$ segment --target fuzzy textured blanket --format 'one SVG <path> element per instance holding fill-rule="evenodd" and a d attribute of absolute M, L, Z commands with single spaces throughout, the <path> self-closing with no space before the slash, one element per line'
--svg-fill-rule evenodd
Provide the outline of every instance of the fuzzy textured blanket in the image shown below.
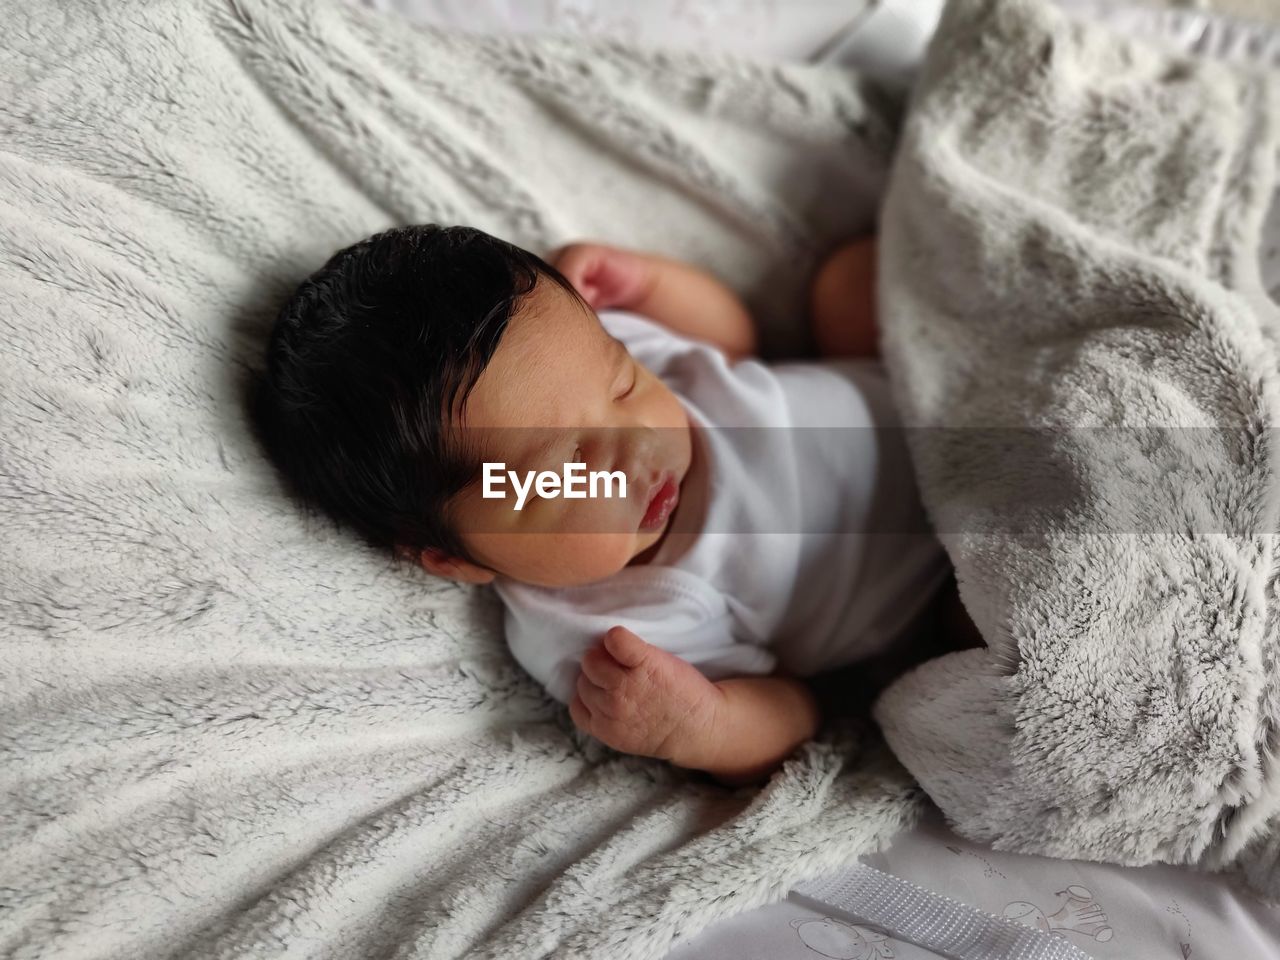
<path fill-rule="evenodd" d="M 890 160 L 891 129 L 848 73 L 568 42 L 450 37 L 341 5 L 298 0 L 1 1 L 0 64 L 0 903 L 0 955 L 7 958 L 510 957 L 656 958 L 715 918 L 781 897 L 797 881 L 880 846 L 917 813 L 922 795 L 898 766 L 863 749 L 855 730 L 834 730 L 801 751 L 764 791 L 732 791 L 653 762 L 621 757 L 577 735 L 563 711 L 508 656 L 494 598 L 372 554 L 349 535 L 303 520 L 253 442 L 244 411 L 245 385 L 282 298 L 335 249 L 397 222 L 469 222 L 539 251 L 583 236 L 664 251 L 714 268 L 747 294 L 776 348 L 798 345 L 806 276 L 821 252 L 871 226 Z"/>
<path fill-rule="evenodd" d="M 932 660 L 896 683 L 878 702 L 876 714 L 892 747 L 961 834 L 1005 849 L 1128 863 L 1163 861 L 1240 870 L 1261 892 L 1280 898 L 1280 698 L 1278 605 L 1280 316 L 1257 275 L 1259 230 L 1275 185 L 1280 99 L 1276 73 L 1180 59 L 1068 21 L 1046 3 L 1023 0 L 956 0 L 948 9 L 913 100 L 882 218 L 881 296 L 886 356 L 906 419 L 926 504 L 957 568 L 962 596 L 989 646 Z"/>

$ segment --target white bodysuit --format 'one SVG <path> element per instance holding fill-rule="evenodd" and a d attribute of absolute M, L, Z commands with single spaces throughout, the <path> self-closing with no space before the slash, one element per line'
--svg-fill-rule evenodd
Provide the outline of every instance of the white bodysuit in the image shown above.
<path fill-rule="evenodd" d="M 691 545 L 664 540 L 649 563 L 626 567 L 601 582 L 549 589 L 497 577 L 493 583 L 505 606 L 506 639 L 516 660 L 563 704 L 573 699 L 582 654 L 616 623 L 627 627 L 648 642 L 683 657 L 711 679 L 783 671 L 805 678 L 882 652 L 904 633 L 950 572 L 945 552 L 929 530 L 883 368 L 874 360 L 821 360 L 769 365 L 750 359 L 731 364 L 718 349 L 682 336 L 632 313 L 601 311 L 601 323 L 677 395 L 695 424 L 694 441 L 705 458 L 708 487 L 704 521 Z"/>

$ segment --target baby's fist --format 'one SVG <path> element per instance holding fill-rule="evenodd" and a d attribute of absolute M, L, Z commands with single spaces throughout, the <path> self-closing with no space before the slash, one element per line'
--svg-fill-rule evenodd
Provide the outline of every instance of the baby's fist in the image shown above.
<path fill-rule="evenodd" d="M 577 243 L 565 246 L 549 254 L 548 259 L 572 284 L 594 310 L 632 307 L 645 296 L 652 278 L 648 265 L 642 257 L 628 251 L 600 244 Z"/>
<path fill-rule="evenodd" d="M 572 719 L 580 729 L 621 752 L 664 759 L 680 764 L 688 758 L 706 753 L 708 739 L 714 735 L 716 708 L 721 695 L 719 689 L 689 662 L 650 644 L 622 626 L 613 627 L 583 656 L 576 694 L 569 706 Z"/>

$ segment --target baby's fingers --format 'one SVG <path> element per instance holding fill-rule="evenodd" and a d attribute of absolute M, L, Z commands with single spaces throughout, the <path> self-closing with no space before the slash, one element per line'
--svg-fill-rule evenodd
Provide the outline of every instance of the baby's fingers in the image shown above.
<path fill-rule="evenodd" d="M 626 681 L 626 671 L 610 653 L 600 643 L 586 651 L 581 661 L 582 672 L 596 685 L 605 689 L 615 689 Z"/>
<path fill-rule="evenodd" d="M 575 694 L 569 705 L 569 710 L 571 718 L 575 725 L 582 731 L 589 733 L 592 723 L 592 716 L 579 694 Z"/>
<path fill-rule="evenodd" d="M 650 645 L 633 632 L 617 624 L 605 633 L 603 646 L 619 664 L 628 668 L 640 666 L 645 660 Z"/>
<path fill-rule="evenodd" d="M 617 703 L 612 692 L 597 686 L 584 674 L 580 674 L 577 685 L 577 693 L 595 721 L 601 718 L 616 719 L 618 714 Z"/>
<path fill-rule="evenodd" d="M 592 306 L 596 308 L 599 298 L 599 277 L 604 247 L 589 243 L 575 243 L 559 248 L 552 253 L 550 262 L 575 288 Z"/>

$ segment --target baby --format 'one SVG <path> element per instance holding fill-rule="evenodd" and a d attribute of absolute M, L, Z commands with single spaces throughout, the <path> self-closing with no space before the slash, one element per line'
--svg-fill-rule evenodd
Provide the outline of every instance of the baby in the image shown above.
<path fill-rule="evenodd" d="M 752 783 L 766 776 L 819 729 L 820 711 L 807 677 L 880 654 L 899 639 L 950 573 L 941 546 L 927 531 L 903 441 L 895 423 L 887 379 L 875 360 L 874 241 L 865 239 L 837 249 L 816 274 L 810 297 L 812 331 L 825 360 L 766 365 L 754 359 L 757 331 L 739 297 L 705 271 L 664 257 L 595 244 L 573 244 L 550 255 L 550 262 L 473 228 L 426 225 L 389 230 L 342 250 L 300 286 L 277 320 L 256 412 L 268 450 L 300 497 L 433 574 L 470 584 L 492 583 L 505 605 L 507 640 L 516 659 L 567 707 L 576 726 L 615 749 L 707 772 L 728 785 Z M 573 465 L 619 481 L 606 495 L 570 497 L 565 485 L 519 480 Z"/>

